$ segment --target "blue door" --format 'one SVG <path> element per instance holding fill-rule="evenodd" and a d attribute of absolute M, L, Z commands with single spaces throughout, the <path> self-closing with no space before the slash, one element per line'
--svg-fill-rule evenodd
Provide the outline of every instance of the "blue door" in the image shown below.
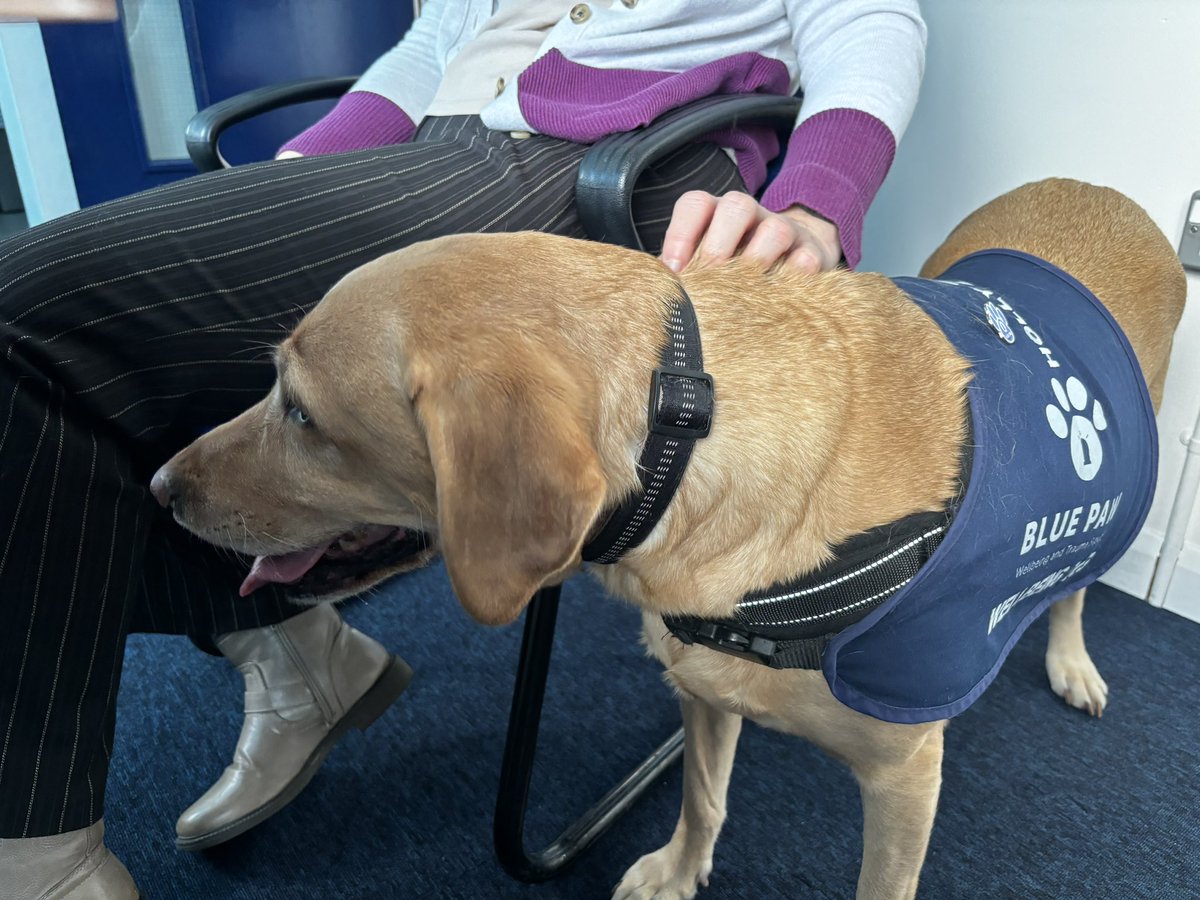
<path fill-rule="evenodd" d="M 121 19 L 117 23 L 42 25 L 42 34 L 80 204 L 85 206 L 152 187 L 196 173 L 184 150 L 183 127 L 197 109 L 252 88 L 300 78 L 358 74 L 396 42 L 412 22 L 412 9 L 407 0 L 152 0 L 121 0 Z M 270 158 L 281 143 L 319 117 L 332 103 L 325 101 L 279 111 L 234 127 L 222 144 L 224 155 L 233 163 Z"/>

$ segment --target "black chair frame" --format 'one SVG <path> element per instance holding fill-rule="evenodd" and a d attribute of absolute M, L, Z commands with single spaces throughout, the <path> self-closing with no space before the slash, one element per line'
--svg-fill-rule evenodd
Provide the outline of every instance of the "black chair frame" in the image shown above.
<path fill-rule="evenodd" d="M 561 587 L 557 585 L 537 591 L 527 608 L 495 809 L 493 833 L 496 854 L 503 868 L 514 878 L 528 883 L 550 880 L 595 841 L 683 752 L 683 730 L 679 729 L 546 847 L 539 850 L 526 849 L 524 828 L 541 714 L 552 651 Z M 633 192 L 639 176 L 659 159 L 708 133 L 739 124 L 769 125 L 785 136 L 791 133 L 801 103 L 797 97 L 753 94 L 709 97 L 667 113 L 643 129 L 611 135 L 594 144 L 582 160 L 576 183 L 576 206 L 589 238 L 644 250 L 632 219 Z M 199 171 L 213 171 L 228 165 L 219 151 L 219 138 L 228 127 L 266 111 L 298 103 L 341 96 L 356 81 L 352 76 L 294 82 L 248 91 L 202 110 L 188 124 L 185 136 L 189 154 Z"/>

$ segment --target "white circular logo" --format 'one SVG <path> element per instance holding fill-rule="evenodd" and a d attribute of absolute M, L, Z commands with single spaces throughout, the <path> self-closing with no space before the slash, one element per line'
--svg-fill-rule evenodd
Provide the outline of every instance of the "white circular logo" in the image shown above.
<path fill-rule="evenodd" d="M 1081 480 L 1090 481 L 1096 477 L 1103 460 L 1103 450 L 1099 435 L 1107 426 L 1104 410 L 1098 399 L 1094 401 L 1090 415 L 1086 413 L 1089 397 L 1086 387 L 1078 378 L 1071 376 L 1066 381 L 1065 386 L 1056 378 L 1051 378 L 1051 387 L 1058 403 L 1046 406 L 1046 418 L 1051 429 L 1056 436 L 1063 439 L 1069 439 L 1071 456 L 1076 473 Z"/>
<path fill-rule="evenodd" d="M 997 305 L 990 301 L 984 305 L 985 315 L 988 323 L 993 330 L 1004 342 L 1012 345 L 1015 341 L 1015 334 L 1004 313 Z"/>

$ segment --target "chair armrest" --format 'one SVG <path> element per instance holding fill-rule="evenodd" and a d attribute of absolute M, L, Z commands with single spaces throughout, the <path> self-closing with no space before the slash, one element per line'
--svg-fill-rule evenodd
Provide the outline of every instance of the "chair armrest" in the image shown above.
<path fill-rule="evenodd" d="M 651 164 L 707 133 L 738 124 L 770 125 L 788 135 L 792 130 L 802 102 L 798 97 L 760 94 L 713 96 L 699 100 L 665 114 L 644 128 L 610 135 L 595 143 L 582 159 L 576 182 L 576 206 L 586 233 L 593 240 L 619 244 L 640 250 L 644 248 L 634 226 L 632 215 L 632 196 L 638 177 Z"/>
<path fill-rule="evenodd" d="M 268 111 L 309 101 L 342 97 L 357 80 L 355 76 L 343 76 L 301 80 L 255 89 L 231 97 L 203 109 L 194 115 L 186 127 L 185 140 L 188 154 L 199 171 L 206 172 L 228 167 L 218 148 L 218 143 L 223 132 L 230 126 Z"/>

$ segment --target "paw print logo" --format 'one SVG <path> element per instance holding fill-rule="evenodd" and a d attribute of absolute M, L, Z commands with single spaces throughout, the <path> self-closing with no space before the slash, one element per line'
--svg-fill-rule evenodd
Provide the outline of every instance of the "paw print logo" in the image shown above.
<path fill-rule="evenodd" d="M 1051 378 L 1051 386 L 1058 405 L 1048 404 L 1046 408 L 1046 418 L 1051 429 L 1057 437 L 1070 440 L 1070 451 L 1075 470 L 1080 480 L 1091 481 L 1096 477 L 1103 460 L 1103 451 L 1098 432 L 1106 429 L 1107 423 L 1102 405 L 1098 400 L 1093 401 L 1090 415 L 1086 414 L 1089 398 L 1085 385 L 1072 375 L 1066 381 L 1065 386 L 1056 378 Z"/>

